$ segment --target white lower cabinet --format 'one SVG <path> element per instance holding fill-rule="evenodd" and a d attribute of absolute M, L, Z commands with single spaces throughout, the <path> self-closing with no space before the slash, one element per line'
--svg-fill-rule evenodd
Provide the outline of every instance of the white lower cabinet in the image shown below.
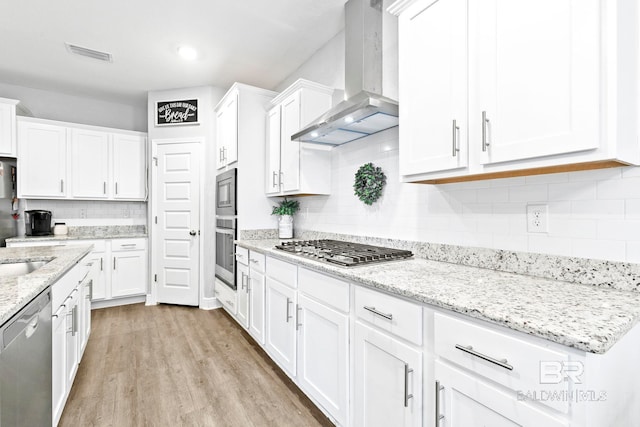
<path fill-rule="evenodd" d="M 82 298 L 84 291 L 83 280 L 89 270 L 88 263 L 89 256 L 87 256 L 61 278 L 52 285 L 52 421 L 52 425 L 56 426 L 60 418 L 77 372 L 85 342 L 83 342 L 90 332 L 90 325 L 83 321 L 90 313 L 90 304 L 84 304 Z"/>
<path fill-rule="evenodd" d="M 249 267 L 238 262 L 236 267 L 237 299 L 237 305 L 236 318 L 243 328 L 248 329 L 249 327 Z"/>
<path fill-rule="evenodd" d="M 146 294 L 147 288 L 147 264 L 146 239 L 135 239 L 139 242 L 131 243 L 128 247 L 118 241 L 118 247 L 114 245 L 112 249 L 113 265 L 112 273 L 111 294 L 112 298 Z"/>
<path fill-rule="evenodd" d="M 358 321 L 355 326 L 354 378 L 355 396 L 354 420 L 353 425 L 360 426 L 422 426 L 422 353 L 394 338 L 363 324 Z"/>
<path fill-rule="evenodd" d="M 287 286 L 268 276 L 268 270 L 267 268 L 266 289 L 266 349 L 273 359 L 292 377 L 296 377 L 296 290 Z"/>
<path fill-rule="evenodd" d="M 349 355 L 349 315 L 340 312 L 316 301 L 300 293 L 298 297 L 297 314 L 298 341 L 297 350 L 297 378 L 299 386 L 325 409 L 339 425 L 348 425 Z"/>
<path fill-rule="evenodd" d="M 480 427 L 484 426 L 499 427 L 536 427 L 540 426 L 551 427 L 565 427 L 569 425 L 567 421 L 538 408 L 518 400 L 516 393 L 508 393 L 481 379 L 474 375 L 448 365 L 440 361 L 435 361 L 435 375 L 438 380 L 438 396 L 436 400 L 436 417 L 438 417 L 438 427 Z"/>
<path fill-rule="evenodd" d="M 264 345 L 265 343 L 265 277 L 263 273 L 257 271 L 251 267 L 249 281 L 249 332 L 259 344 Z"/>

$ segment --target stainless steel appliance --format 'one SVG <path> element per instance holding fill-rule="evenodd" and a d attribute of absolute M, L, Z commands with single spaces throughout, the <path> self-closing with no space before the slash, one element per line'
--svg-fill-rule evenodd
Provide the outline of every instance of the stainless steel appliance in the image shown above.
<path fill-rule="evenodd" d="M 320 261 L 324 261 L 346 267 L 374 263 L 410 258 L 414 254 L 410 251 L 356 243 L 324 239 L 318 240 L 294 241 L 283 242 L 274 248 L 281 250 L 297 255 Z"/>
<path fill-rule="evenodd" d="M 236 266 L 235 255 L 235 246 L 234 241 L 236 237 L 236 218 L 229 218 L 225 219 L 219 218 L 216 221 L 216 258 L 215 273 L 216 277 L 228 286 L 235 290 L 237 287 L 235 281 L 235 270 Z"/>
<path fill-rule="evenodd" d="M 25 213 L 25 234 L 28 236 L 41 236 L 52 235 L 51 226 L 52 214 L 50 211 L 42 210 L 27 210 Z"/>
<path fill-rule="evenodd" d="M 235 255 L 235 244 L 237 224 L 236 192 L 237 170 L 232 169 L 217 176 L 216 207 L 216 255 L 215 276 L 228 286 L 235 290 L 237 288 L 235 280 L 235 270 L 236 266 Z"/>
<path fill-rule="evenodd" d="M 233 216 L 237 215 L 236 198 L 237 169 L 234 168 L 218 175 L 216 179 L 216 216 Z"/>
<path fill-rule="evenodd" d="M 16 193 L 16 169 L 14 161 L 4 160 L 0 160 L 0 247 L 6 246 L 6 238 L 14 237 L 18 235 L 17 227 L 17 223 L 12 214 L 17 211 L 17 206 L 13 206 Z"/>
<path fill-rule="evenodd" d="M 52 320 L 50 291 L 48 288 L 0 328 L 0 426 L 50 426 L 52 422 Z"/>

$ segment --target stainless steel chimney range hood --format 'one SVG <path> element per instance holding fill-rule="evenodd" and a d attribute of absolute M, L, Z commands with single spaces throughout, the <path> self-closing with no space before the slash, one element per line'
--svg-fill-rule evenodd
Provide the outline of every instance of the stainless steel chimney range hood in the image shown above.
<path fill-rule="evenodd" d="M 336 146 L 362 138 L 398 125 L 398 104 L 395 100 L 379 95 L 382 91 L 382 0 L 349 0 L 345 5 L 345 93 L 346 99 L 313 121 L 303 129 L 292 136 L 292 140 L 303 142 Z"/>

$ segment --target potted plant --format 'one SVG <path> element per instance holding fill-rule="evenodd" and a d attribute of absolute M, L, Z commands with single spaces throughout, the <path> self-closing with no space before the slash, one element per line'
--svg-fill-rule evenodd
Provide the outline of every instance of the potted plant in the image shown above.
<path fill-rule="evenodd" d="M 272 215 L 279 215 L 279 228 L 278 226 L 279 234 L 279 238 L 293 238 L 293 216 L 300 208 L 298 200 L 290 200 L 285 197 L 284 200 L 280 201 L 277 206 L 273 206 Z"/>

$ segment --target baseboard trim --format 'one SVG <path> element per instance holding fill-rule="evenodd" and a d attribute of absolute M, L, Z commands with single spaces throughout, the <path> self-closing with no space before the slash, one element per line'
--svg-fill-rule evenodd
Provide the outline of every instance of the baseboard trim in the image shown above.
<path fill-rule="evenodd" d="M 93 301 L 91 306 L 91 310 L 98 309 L 119 306 L 127 305 L 131 304 L 144 303 L 146 302 L 146 295 L 139 295 L 141 296 L 136 296 L 120 298 L 116 298 L 108 300 Z"/>
<path fill-rule="evenodd" d="M 203 310 L 209 310 L 216 309 L 222 307 L 222 306 L 219 301 L 216 297 L 211 297 L 209 298 L 203 297 L 200 302 L 199 308 Z"/>

